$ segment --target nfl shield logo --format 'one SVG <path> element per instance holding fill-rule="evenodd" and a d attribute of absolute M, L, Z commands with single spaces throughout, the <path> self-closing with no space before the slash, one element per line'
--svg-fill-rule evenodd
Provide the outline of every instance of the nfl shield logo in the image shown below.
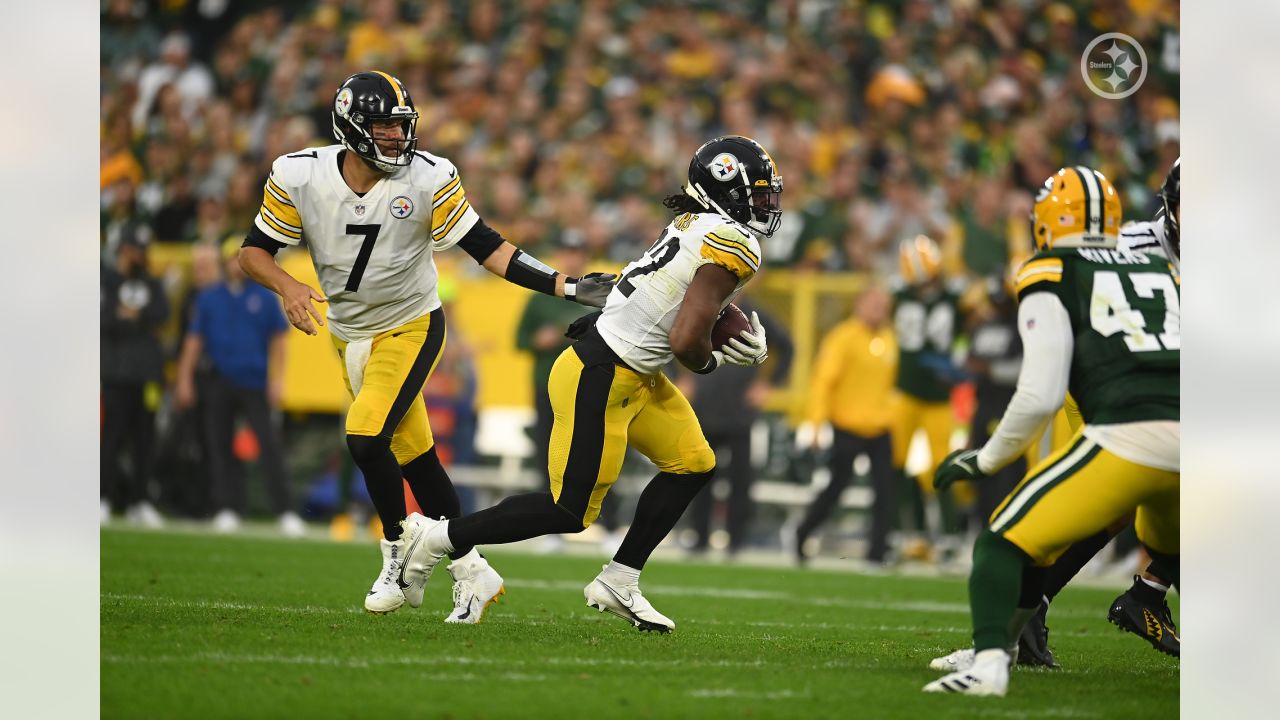
<path fill-rule="evenodd" d="M 404 219 L 410 216 L 414 209 L 412 201 L 405 196 L 397 196 L 390 202 L 390 211 L 393 216 L 400 219 Z"/>
<path fill-rule="evenodd" d="M 367 207 L 363 204 L 358 204 L 353 207 L 354 214 L 358 217 L 362 217 L 365 213 Z"/>

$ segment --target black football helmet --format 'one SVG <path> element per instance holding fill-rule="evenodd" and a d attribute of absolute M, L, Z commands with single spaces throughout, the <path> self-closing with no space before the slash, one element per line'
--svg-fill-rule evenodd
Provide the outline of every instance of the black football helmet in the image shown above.
<path fill-rule="evenodd" d="M 1159 193 L 1162 205 L 1163 215 L 1163 221 L 1167 239 L 1174 253 L 1180 256 L 1180 234 L 1178 216 L 1180 205 L 1180 156 L 1169 171 Z"/>
<path fill-rule="evenodd" d="M 346 79 L 336 91 L 332 112 L 332 125 L 335 138 L 348 149 L 378 171 L 389 173 L 412 162 L 417 144 L 416 129 L 418 114 L 408 92 L 399 80 L 381 71 L 358 72 Z M 391 120 L 400 120 L 403 136 L 399 141 L 398 154 L 386 155 L 374 140 L 373 123 Z"/>
<path fill-rule="evenodd" d="M 695 152 L 688 171 L 688 184 L 684 191 L 707 209 L 713 209 L 745 225 L 765 237 L 771 237 L 780 225 L 782 212 L 780 204 L 783 182 L 769 153 L 757 141 L 741 136 L 722 136 L 705 143 Z"/>

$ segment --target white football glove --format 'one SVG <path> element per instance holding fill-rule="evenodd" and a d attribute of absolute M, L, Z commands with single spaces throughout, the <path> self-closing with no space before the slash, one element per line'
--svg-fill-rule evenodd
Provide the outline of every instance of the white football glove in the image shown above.
<path fill-rule="evenodd" d="M 751 315 L 751 332 L 745 331 L 736 338 L 731 338 L 723 348 L 724 361 L 730 364 L 742 366 L 750 366 L 759 365 L 765 362 L 767 358 L 767 347 L 765 330 L 758 317 L 757 313 L 753 311 Z"/>

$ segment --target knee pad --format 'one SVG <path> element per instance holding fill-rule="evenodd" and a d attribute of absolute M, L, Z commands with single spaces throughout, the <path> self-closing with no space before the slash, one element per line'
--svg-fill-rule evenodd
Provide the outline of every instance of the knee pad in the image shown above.
<path fill-rule="evenodd" d="M 379 436 L 348 435 L 346 437 L 347 445 L 353 459 L 357 465 L 376 458 L 379 454 L 390 451 L 390 440 Z"/>

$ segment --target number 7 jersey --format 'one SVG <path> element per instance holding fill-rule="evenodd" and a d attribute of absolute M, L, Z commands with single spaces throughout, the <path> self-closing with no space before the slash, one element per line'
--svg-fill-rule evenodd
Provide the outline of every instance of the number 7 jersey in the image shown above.
<path fill-rule="evenodd" d="M 365 339 L 413 320 L 441 307 L 437 291 L 438 275 L 432 256 L 433 250 L 453 246 L 479 219 L 471 208 L 455 167 L 443 158 L 419 151 L 410 165 L 384 177 L 360 197 L 344 181 L 339 167 L 341 144 L 277 157 L 264 189 L 264 200 L 255 222 L 257 228 L 276 241 L 296 246 L 304 237 L 327 301 L 330 329 L 339 339 L 350 341 Z"/>
<path fill-rule="evenodd" d="M 1020 301 L 1037 292 L 1054 293 L 1067 310 L 1074 339 L 1068 391 L 1078 404 L 1086 424 L 1101 425 L 1160 420 L 1180 420 L 1180 279 L 1170 262 L 1164 258 L 1118 249 L 1096 248 L 1058 248 L 1040 252 L 1019 269 L 1015 287 Z"/>
<path fill-rule="evenodd" d="M 643 374 L 655 374 L 673 358 L 669 342 L 669 334 L 687 289 L 698 269 L 707 264 L 716 264 L 732 272 L 739 279 L 736 288 L 723 305 L 728 305 L 760 268 L 761 252 L 759 242 L 746 227 L 714 212 L 680 214 L 666 227 L 657 241 L 637 260 L 626 266 L 620 279 L 611 292 L 596 326 L 605 342 L 631 368 Z"/>

